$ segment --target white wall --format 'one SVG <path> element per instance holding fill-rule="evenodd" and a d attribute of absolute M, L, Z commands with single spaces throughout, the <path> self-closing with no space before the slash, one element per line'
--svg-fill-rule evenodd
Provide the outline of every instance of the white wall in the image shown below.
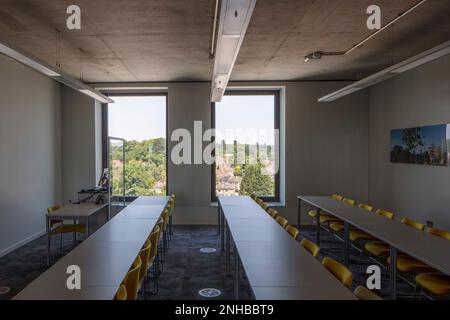
<path fill-rule="evenodd" d="M 232 87 L 253 87 L 257 86 L 285 88 L 285 168 L 286 173 L 285 186 L 285 206 L 278 209 L 291 221 L 297 221 L 297 207 L 296 196 L 300 194 L 316 194 L 326 195 L 336 192 L 361 201 L 367 201 L 368 193 L 368 96 L 366 90 L 332 103 L 318 103 L 317 98 L 344 86 L 346 82 L 294 82 L 250 83 L 231 83 Z M 211 205 L 211 170 L 209 165 L 175 165 L 169 162 L 168 171 L 169 193 L 175 193 L 177 197 L 174 215 L 174 224 L 215 224 L 217 220 L 217 208 Z M 193 137 L 193 123 L 197 120 L 203 121 L 203 130 L 209 129 L 211 119 L 210 82 L 198 83 L 157 83 L 150 85 L 159 88 L 167 87 L 168 93 L 168 122 L 169 136 L 174 129 L 187 128 Z M 310 219 L 305 216 L 301 223 L 310 223 Z M 169 148 L 169 156 L 172 147 L 176 143 L 170 143 Z M 128 84 L 115 84 L 122 88 Z"/>
<path fill-rule="evenodd" d="M 66 204 L 69 200 L 77 200 L 77 192 L 84 189 L 93 187 L 97 185 L 99 174 L 99 168 L 101 171 L 101 119 L 100 104 L 93 99 L 79 92 L 64 86 L 62 92 L 62 144 L 63 182 L 63 198 Z"/>
<path fill-rule="evenodd" d="M 39 235 L 45 230 L 45 218 L 46 208 L 61 201 L 61 86 L 57 83 L 8 58 L 0 55 L 0 257 L 22 244 Z"/>
<path fill-rule="evenodd" d="M 369 141 L 370 149 L 370 171 L 369 180 L 370 200 L 374 205 L 392 210 L 400 216 L 407 216 L 423 222 L 432 221 L 436 227 L 450 229 L 450 171 L 449 167 L 410 164 L 390 163 L 389 151 L 390 147 L 390 129 L 437 124 L 450 124 L 450 56 L 446 56 L 380 84 L 370 89 L 370 137 Z"/>

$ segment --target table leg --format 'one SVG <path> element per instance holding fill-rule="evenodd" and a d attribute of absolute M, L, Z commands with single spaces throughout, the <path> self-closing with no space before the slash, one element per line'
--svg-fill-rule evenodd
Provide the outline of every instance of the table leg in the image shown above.
<path fill-rule="evenodd" d="M 235 250 L 235 272 L 234 287 L 234 291 L 235 299 L 238 300 L 239 300 L 239 256 L 236 249 Z"/>
<path fill-rule="evenodd" d="M 50 226 L 49 219 L 46 215 L 46 225 L 47 243 L 47 266 L 51 265 L 50 264 L 50 251 L 51 239 Z"/>
<path fill-rule="evenodd" d="M 397 296 L 396 292 L 397 272 L 397 249 L 391 245 L 390 250 L 390 296 L 391 300 L 396 300 Z"/>
<path fill-rule="evenodd" d="M 220 203 L 218 205 L 218 226 L 217 235 L 220 235 L 220 218 L 221 220 L 220 215 L 221 210 Z"/>
<path fill-rule="evenodd" d="M 297 226 L 300 232 L 301 220 L 301 199 L 299 198 L 297 199 L 298 215 L 298 226 Z"/>
<path fill-rule="evenodd" d="M 344 222 L 344 263 L 348 268 L 349 262 L 349 226 L 348 222 Z"/>
<path fill-rule="evenodd" d="M 226 233 L 226 275 L 229 276 L 230 274 L 230 265 L 229 267 L 230 261 L 230 231 L 228 226 L 227 224 Z"/>
<path fill-rule="evenodd" d="M 317 246 L 320 246 L 320 210 L 321 209 L 317 208 L 316 223 L 316 242 Z"/>
<path fill-rule="evenodd" d="M 221 218 L 221 250 L 224 251 L 224 232 L 225 234 L 224 229 L 224 218 L 223 211 L 221 211 L 221 216 L 220 214 Z"/>

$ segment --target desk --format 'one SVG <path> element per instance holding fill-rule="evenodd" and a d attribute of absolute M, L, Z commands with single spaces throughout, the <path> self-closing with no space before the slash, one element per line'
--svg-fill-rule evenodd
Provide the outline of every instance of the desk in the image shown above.
<path fill-rule="evenodd" d="M 89 237 L 89 220 L 90 216 L 91 216 L 107 206 L 107 204 L 100 204 L 100 205 L 89 203 L 83 203 L 81 204 L 72 204 L 64 206 L 59 209 L 52 212 L 46 214 L 46 223 L 47 245 L 47 265 L 51 264 L 50 263 L 50 259 L 51 231 L 50 220 L 84 220 L 86 224 L 86 233 Z"/>
<path fill-rule="evenodd" d="M 120 213 L 105 224 L 84 241 L 42 274 L 12 299 L 19 300 L 37 299 L 42 300 L 110 300 L 114 299 L 116 292 L 148 237 L 158 220 L 155 216 L 159 210 L 159 216 L 168 203 L 164 203 L 156 205 L 130 205 Z M 68 290 L 66 283 L 68 276 L 66 270 L 69 265 L 78 265 L 81 270 L 81 290 Z M 80 212 L 72 208 L 59 212 L 57 218 L 74 218 L 74 212 Z M 86 207 L 82 214 L 89 216 L 87 205 L 81 205 Z M 146 211 L 148 216 L 144 217 Z M 51 215 L 52 219 L 57 217 Z M 157 199 L 159 203 L 162 199 Z"/>
<path fill-rule="evenodd" d="M 395 219 L 388 219 L 379 215 L 369 212 L 356 206 L 350 206 L 342 202 L 335 200 L 328 196 L 298 196 L 299 199 L 344 221 L 346 232 L 344 232 L 345 253 L 347 262 L 349 249 L 348 240 L 348 232 L 349 224 L 375 237 L 391 246 L 390 255 L 391 260 L 390 269 L 390 294 L 392 299 L 396 299 L 396 267 L 397 249 L 423 262 L 437 270 L 445 274 L 450 275 L 450 241 L 408 226 Z M 317 230 L 320 230 L 321 225 L 317 225 Z M 320 231 L 316 234 L 320 237 Z"/>
<path fill-rule="evenodd" d="M 327 270 L 308 252 L 296 241 L 273 219 L 258 205 L 249 197 L 239 197 L 219 197 L 223 219 L 227 226 L 226 237 L 226 254 L 227 274 L 229 269 L 231 238 L 233 238 L 235 250 L 235 274 L 234 278 L 235 298 L 239 299 L 239 260 L 241 261 L 254 295 L 256 299 L 336 299 L 341 300 L 348 299 L 352 300 L 356 299 L 352 292 L 347 288 Z"/>
<path fill-rule="evenodd" d="M 129 204 L 129 206 L 140 205 L 162 205 L 166 206 L 170 198 L 170 196 L 141 196 L 139 197 Z"/>

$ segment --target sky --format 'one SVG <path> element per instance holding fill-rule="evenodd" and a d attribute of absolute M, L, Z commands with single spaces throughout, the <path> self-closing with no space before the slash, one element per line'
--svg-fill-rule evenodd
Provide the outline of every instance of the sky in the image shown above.
<path fill-rule="evenodd" d="M 123 138 L 128 141 L 133 140 L 141 141 L 151 138 L 166 137 L 166 96 L 122 96 L 120 97 L 112 97 L 114 103 L 108 105 L 108 114 L 109 136 Z"/>
<path fill-rule="evenodd" d="M 416 149 L 417 152 L 421 152 L 428 151 L 428 149 L 432 144 L 446 148 L 446 140 L 449 139 L 449 125 L 434 125 L 432 126 L 428 126 L 420 127 L 420 133 L 424 146 L 418 146 Z M 402 137 L 402 129 L 396 129 L 391 131 L 391 148 L 397 145 L 403 146 Z"/>
<path fill-rule="evenodd" d="M 216 141 L 220 143 L 222 139 L 231 144 L 235 140 L 242 143 L 255 144 L 274 144 L 274 96 L 261 96 L 225 95 L 220 103 L 216 103 Z M 150 138 L 165 137 L 166 133 L 166 96 L 118 96 L 112 98 L 116 102 L 108 105 L 109 136 L 131 140 L 143 141 Z M 209 127 L 209 123 L 202 127 Z"/>

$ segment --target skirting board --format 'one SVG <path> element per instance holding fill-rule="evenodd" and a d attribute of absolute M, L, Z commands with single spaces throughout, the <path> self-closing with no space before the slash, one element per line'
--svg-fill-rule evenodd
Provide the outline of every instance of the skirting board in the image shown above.
<path fill-rule="evenodd" d="M 0 258 L 19 248 L 24 245 L 46 234 L 46 230 L 44 229 L 35 234 L 28 237 L 12 245 L 7 248 L 0 251 Z"/>

